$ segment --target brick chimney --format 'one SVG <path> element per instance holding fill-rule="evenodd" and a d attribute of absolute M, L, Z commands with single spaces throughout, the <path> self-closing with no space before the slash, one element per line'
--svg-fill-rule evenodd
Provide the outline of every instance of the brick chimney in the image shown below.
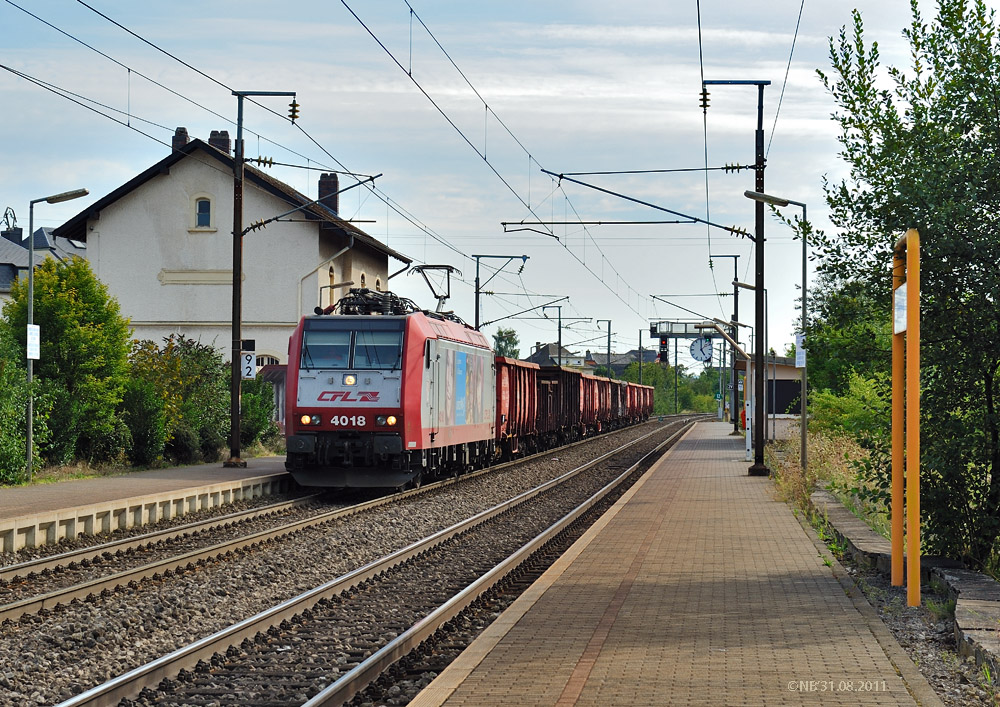
<path fill-rule="evenodd" d="M 231 154 L 231 144 L 229 134 L 227 130 L 219 131 L 213 130 L 210 135 L 209 142 L 210 145 L 228 154 Z"/>
<path fill-rule="evenodd" d="M 181 148 L 189 142 L 189 137 L 187 129 L 184 127 L 177 127 L 172 140 L 172 150 L 177 150 Z"/>
<path fill-rule="evenodd" d="M 334 212 L 339 214 L 339 196 L 337 193 L 339 190 L 339 176 L 335 173 L 323 173 L 320 177 L 318 185 L 318 197 L 321 201 L 320 203 Z"/>

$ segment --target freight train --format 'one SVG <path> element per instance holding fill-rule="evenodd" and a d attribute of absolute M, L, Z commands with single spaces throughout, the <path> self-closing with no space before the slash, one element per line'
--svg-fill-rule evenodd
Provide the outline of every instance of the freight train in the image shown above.
<path fill-rule="evenodd" d="M 400 488 L 419 485 L 423 480 L 451 476 L 647 419 L 653 408 L 652 388 L 595 376 L 565 367 L 543 366 L 495 355 L 485 336 L 452 315 L 426 311 L 392 293 L 353 289 L 335 305 L 303 318 L 290 338 L 286 390 L 286 469 L 301 486 Z"/>

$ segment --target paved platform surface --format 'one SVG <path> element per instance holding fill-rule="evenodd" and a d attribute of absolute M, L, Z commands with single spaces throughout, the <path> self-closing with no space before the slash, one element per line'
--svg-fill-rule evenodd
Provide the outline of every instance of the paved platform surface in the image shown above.
<path fill-rule="evenodd" d="M 731 424 L 701 422 L 542 577 L 413 702 L 412 706 L 571 705 L 928 705 L 941 703 L 860 594 L 839 578 L 840 564 L 821 555 L 821 548 L 783 503 L 775 500 L 770 479 L 748 476 L 742 439 L 729 436 Z"/>
<path fill-rule="evenodd" d="M 224 482 L 285 473 L 283 457 L 267 457 L 248 460 L 248 468 L 224 468 L 221 462 L 138 472 L 120 475 L 0 489 L 0 519 L 80 507 L 103 502 L 155 494 Z"/>

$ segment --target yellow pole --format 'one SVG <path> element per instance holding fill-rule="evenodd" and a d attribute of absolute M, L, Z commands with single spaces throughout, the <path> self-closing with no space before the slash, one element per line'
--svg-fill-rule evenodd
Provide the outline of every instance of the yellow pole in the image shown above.
<path fill-rule="evenodd" d="M 920 305 L 919 234 L 914 228 L 907 232 L 906 260 L 907 296 L 906 366 L 906 448 L 907 574 L 907 597 L 909 606 L 920 606 L 920 501 L 919 490 L 920 458 L 920 402 Z"/>
<path fill-rule="evenodd" d="M 892 374 L 891 461 L 891 586 L 904 586 L 904 482 L 903 478 L 904 454 L 904 358 L 905 334 L 901 332 L 892 335 Z M 894 249 L 892 290 L 894 307 L 896 290 L 906 279 L 905 258 L 898 248 Z"/>

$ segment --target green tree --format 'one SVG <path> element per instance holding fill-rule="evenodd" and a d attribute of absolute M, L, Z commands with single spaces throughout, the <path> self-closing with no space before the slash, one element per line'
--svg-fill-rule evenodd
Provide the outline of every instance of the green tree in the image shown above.
<path fill-rule="evenodd" d="M 677 372 L 677 393 L 676 398 L 678 411 L 710 412 L 715 410 L 714 391 L 712 384 L 704 382 L 705 374 L 690 375 L 683 366 L 679 366 Z M 643 384 L 654 387 L 654 414 L 672 414 L 675 410 L 675 381 L 674 368 L 668 364 L 654 363 L 644 363 L 642 367 Z M 638 362 L 633 362 L 627 366 L 623 372 L 622 378 L 627 381 L 638 382 Z"/>
<path fill-rule="evenodd" d="M 515 330 L 510 329 L 499 328 L 493 336 L 494 340 L 494 348 L 496 356 L 502 356 L 516 359 L 519 358 L 519 339 Z"/>
<path fill-rule="evenodd" d="M 36 364 L 40 396 L 49 398 L 52 404 L 50 423 L 51 440 L 42 449 L 49 462 L 64 463 L 80 457 L 96 462 L 119 458 L 129 444 L 128 431 L 118 415 L 126 375 L 129 344 L 129 322 L 120 315 L 118 303 L 95 276 L 86 260 L 74 258 L 64 263 L 50 258 L 36 268 L 34 280 L 34 322 L 41 327 L 40 358 Z M 23 361 L 27 318 L 27 279 L 15 282 L 11 289 L 11 300 L 3 308 L 3 324 L 21 346 L 20 357 Z"/>
<path fill-rule="evenodd" d="M 817 390 L 828 390 L 837 395 L 845 394 L 852 375 L 870 376 L 889 373 L 892 334 L 888 298 L 873 293 L 863 280 L 840 278 L 828 273 L 822 273 L 813 289 L 815 293 L 811 303 L 807 326 L 810 385 Z"/>
<path fill-rule="evenodd" d="M 925 549 L 982 565 L 995 549 L 1000 531 L 1000 407 L 1000 318 L 996 315 L 1000 294 L 1000 272 L 995 265 L 1000 222 L 1000 47 L 994 13 L 980 0 L 939 0 L 935 19 L 925 23 L 915 0 L 911 0 L 912 23 L 903 33 L 910 45 L 910 67 L 881 69 L 877 43 L 866 41 L 861 14 L 854 11 L 852 32 L 843 29 L 830 43 L 832 73 L 819 75 L 839 107 L 834 117 L 840 128 L 841 154 L 849 166 L 848 178 L 825 186 L 835 234 L 816 233 L 812 237 L 821 254 L 820 269 L 840 282 L 855 282 L 867 298 L 888 315 L 892 245 L 907 228 L 918 228 L 921 240 L 922 415 L 924 430 L 921 459 Z M 888 356 L 875 341 L 870 353 L 885 368 Z M 810 341 L 810 369 L 817 357 Z"/>
<path fill-rule="evenodd" d="M 229 367 L 214 348 L 178 334 L 172 334 L 164 338 L 162 348 L 150 340 L 134 341 L 130 359 L 132 376 L 150 382 L 163 402 L 166 450 L 169 456 L 181 463 L 190 463 L 201 458 L 207 461 L 218 459 L 218 450 L 224 444 L 229 426 L 228 385 Z"/>

